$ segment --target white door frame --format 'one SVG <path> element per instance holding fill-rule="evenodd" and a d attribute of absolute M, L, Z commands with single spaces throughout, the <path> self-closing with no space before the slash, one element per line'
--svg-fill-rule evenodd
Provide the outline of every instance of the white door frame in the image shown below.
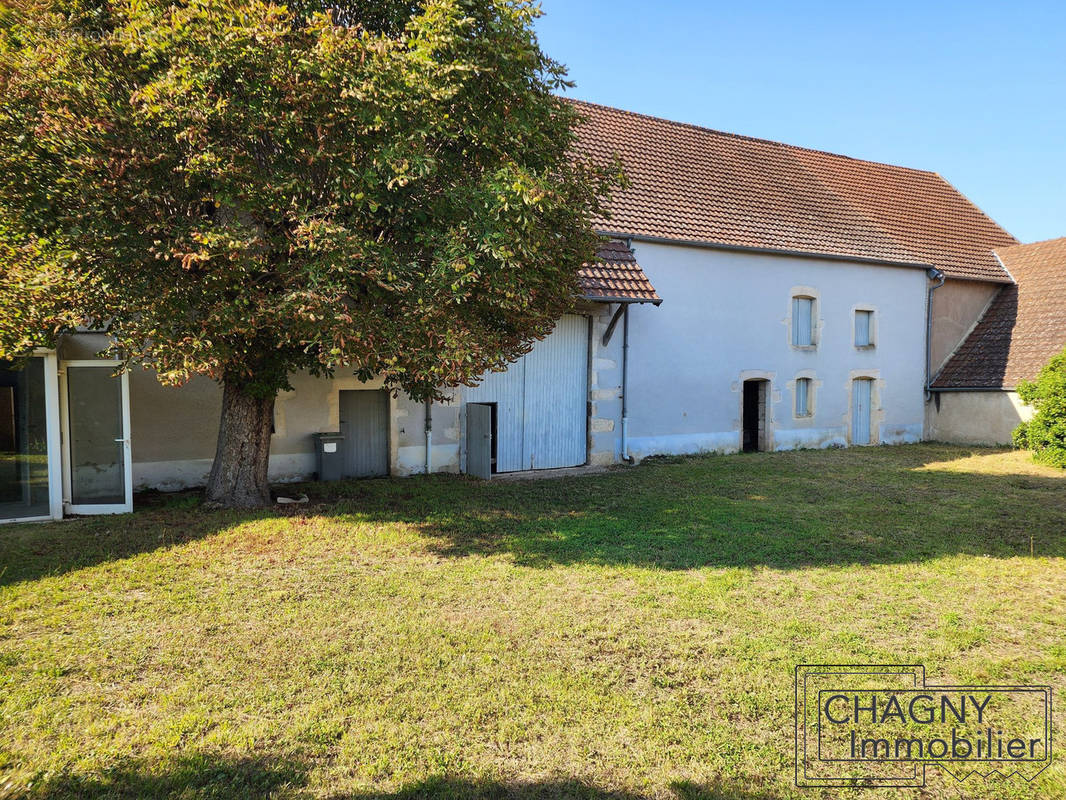
<path fill-rule="evenodd" d="M 58 355 L 55 351 L 39 353 L 45 360 L 46 415 L 50 513 L 51 519 L 62 520 L 64 505 L 64 488 L 60 400 Z"/>
<path fill-rule="evenodd" d="M 123 447 L 125 504 L 72 504 L 72 462 L 70 448 L 70 412 L 66 368 L 71 367 L 85 367 L 115 369 L 123 364 L 119 360 L 64 360 L 59 371 L 59 390 L 63 461 L 62 479 L 63 493 L 63 507 L 66 513 L 78 515 L 100 515 L 130 513 L 133 508 L 132 454 L 131 449 L 129 387 L 128 373 L 124 371 L 115 379 L 120 380 L 121 394 L 122 440 Z"/>
<path fill-rule="evenodd" d="M 63 486 L 60 427 L 60 416 L 57 377 L 58 367 L 57 355 L 55 351 L 43 349 L 35 349 L 32 358 L 42 358 L 44 362 L 44 380 L 47 460 L 49 496 L 49 514 L 45 516 L 21 517 L 10 519 L 0 519 L 0 524 L 56 520 L 63 519 Z"/>

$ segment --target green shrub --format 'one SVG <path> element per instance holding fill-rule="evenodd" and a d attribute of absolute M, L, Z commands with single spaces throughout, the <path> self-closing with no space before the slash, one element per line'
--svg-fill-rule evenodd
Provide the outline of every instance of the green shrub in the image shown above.
<path fill-rule="evenodd" d="M 1015 447 L 1032 449 L 1036 461 L 1057 467 L 1066 468 L 1066 349 L 1045 366 L 1035 383 L 1023 382 L 1017 388 L 1021 400 L 1035 408 L 1035 416 L 1028 422 L 1021 423 L 1012 435 Z"/>

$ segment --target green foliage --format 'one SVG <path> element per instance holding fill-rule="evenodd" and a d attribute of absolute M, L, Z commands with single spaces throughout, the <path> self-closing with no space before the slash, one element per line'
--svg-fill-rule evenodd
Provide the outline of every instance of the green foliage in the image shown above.
<path fill-rule="evenodd" d="M 260 0 L 112 3 L 95 0 L 21 0 L 0 17 L 0 320 L 0 357 L 16 357 L 78 325 L 109 326 L 117 356 L 156 369 L 164 381 L 179 383 L 198 373 L 271 397 L 297 369 L 325 375 L 342 368 L 366 379 L 377 374 L 421 400 L 515 358 L 573 305 L 576 267 L 591 256 L 595 243 L 590 221 L 618 175 L 572 157 L 576 111 L 553 93 L 565 84 L 565 70 L 542 53 L 531 28 L 539 10 L 516 0 L 360 0 L 350 3 L 300 2 L 288 7 Z"/>
<path fill-rule="evenodd" d="M 334 3 L 327 0 L 291 0 L 285 4 L 299 21 L 310 18 L 316 13 L 329 13 L 333 20 L 344 25 L 360 25 L 368 30 L 386 32 L 394 35 L 403 31 L 408 20 L 419 12 L 419 2 L 397 2 L 397 0 L 351 0 L 345 3 Z"/>
<path fill-rule="evenodd" d="M 1043 369 L 1035 383 L 1023 382 L 1017 388 L 1021 400 L 1035 409 L 1036 413 L 1030 421 L 1021 423 L 1013 434 L 1013 441 L 1016 447 L 1033 450 L 1036 461 L 1055 467 L 1066 468 L 1066 350 L 1052 359 Z"/>
<path fill-rule="evenodd" d="M 1024 422 L 1016 427 L 1012 433 L 1012 444 L 1016 449 L 1025 450 L 1030 449 L 1028 433 L 1028 423 Z"/>

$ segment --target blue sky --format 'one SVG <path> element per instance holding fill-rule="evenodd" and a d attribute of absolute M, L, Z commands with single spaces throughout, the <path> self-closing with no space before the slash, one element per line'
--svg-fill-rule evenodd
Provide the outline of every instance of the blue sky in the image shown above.
<path fill-rule="evenodd" d="M 718 2 L 714 0 L 541 0 L 545 16 L 537 23 L 541 44 L 549 55 L 567 65 L 577 86 L 569 95 L 648 114 L 818 149 L 939 172 L 1023 242 L 1066 236 L 1066 1 L 1009 0 L 858 2 Z"/>

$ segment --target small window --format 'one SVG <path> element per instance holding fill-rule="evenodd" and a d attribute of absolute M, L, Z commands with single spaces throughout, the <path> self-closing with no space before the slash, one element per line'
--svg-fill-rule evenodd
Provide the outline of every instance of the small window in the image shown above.
<path fill-rule="evenodd" d="M 868 310 L 859 310 L 855 312 L 855 347 L 869 347 L 873 346 L 872 328 L 873 316 L 873 312 Z"/>
<path fill-rule="evenodd" d="M 797 347 L 809 347 L 814 345 L 814 299 L 809 297 L 793 297 L 792 329 L 792 344 Z"/>
<path fill-rule="evenodd" d="M 807 417 L 811 416 L 810 407 L 810 401 L 811 379 L 807 378 L 798 378 L 795 384 L 795 417 Z"/>

